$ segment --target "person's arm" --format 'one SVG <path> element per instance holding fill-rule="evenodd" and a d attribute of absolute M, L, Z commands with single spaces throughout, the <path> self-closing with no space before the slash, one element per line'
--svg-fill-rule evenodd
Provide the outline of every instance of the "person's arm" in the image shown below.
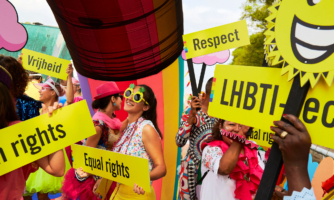
<path fill-rule="evenodd" d="M 86 145 L 86 146 L 93 147 L 95 148 L 97 145 L 100 139 L 102 134 L 102 130 L 101 127 L 97 126 L 95 126 L 96 134 L 87 138 Z"/>
<path fill-rule="evenodd" d="M 200 121 L 200 117 L 197 110 L 195 109 L 200 108 L 201 108 L 201 104 L 200 100 L 196 97 L 193 97 L 190 105 L 192 106 L 186 108 L 181 117 L 181 120 L 179 129 L 175 139 L 176 139 L 176 145 L 179 147 L 183 147 L 187 142 L 190 136 L 192 127 L 194 125 L 198 126 L 201 124 Z"/>
<path fill-rule="evenodd" d="M 150 173 L 150 177 L 151 181 L 157 180 L 165 176 L 167 172 L 167 171 L 164 159 L 162 147 L 160 138 L 158 134 L 155 129 L 151 126 L 150 125 L 146 125 L 143 129 L 142 136 L 142 138 L 145 149 L 153 161 L 154 167 Z"/>
<path fill-rule="evenodd" d="M 228 175 L 232 172 L 236 165 L 243 146 L 238 142 L 234 141 L 226 151 L 220 161 L 219 165 L 218 174 L 223 175 Z"/>
<path fill-rule="evenodd" d="M 73 69 L 72 64 L 71 62 L 68 66 L 67 70 L 66 68 L 66 73 L 68 74 L 67 79 L 66 98 L 67 98 L 66 101 L 65 106 L 72 104 L 74 100 L 74 96 L 73 87 L 72 79 Z"/>
<path fill-rule="evenodd" d="M 151 126 L 150 125 L 146 125 L 143 129 L 142 136 L 143 143 L 146 150 L 149 155 L 152 159 L 154 164 L 154 167 L 150 173 L 150 179 L 151 181 L 160 179 L 161 178 L 165 176 L 167 172 L 164 160 L 162 147 L 160 138 L 158 134 L 155 129 Z M 136 184 L 134 184 L 133 191 L 138 194 L 145 194 L 145 192 L 142 187 L 141 187 Z"/>
<path fill-rule="evenodd" d="M 311 189 L 311 184 L 307 169 L 308 163 L 309 152 L 311 144 L 311 139 L 309 134 L 306 128 L 302 122 L 296 117 L 292 115 L 284 115 L 284 118 L 290 121 L 293 125 L 293 126 L 289 124 L 282 121 L 274 122 L 277 127 L 270 127 L 277 135 L 271 135 L 272 139 L 278 144 L 281 151 L 283 155 L 283 160 L 288 183 L 288 194 L 291 195 L 294 191 L 299 192 L 304 188 Z M 284 138 L 278 137 L 285 131 L 289 134 Z"/>
<path fill-rule="evenodd" d="M 63 150 L 60 150 L 40 159 L 35 162 L 43 169 L 43 170 L 49 174 L 57 177 L 61 177 L 64 175 L 65 171 L 65 159 Z"/>

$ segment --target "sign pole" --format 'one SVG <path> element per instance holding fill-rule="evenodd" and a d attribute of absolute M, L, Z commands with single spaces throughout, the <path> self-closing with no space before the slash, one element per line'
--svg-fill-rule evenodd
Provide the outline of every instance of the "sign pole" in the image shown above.
<path fill-rule="evenodd" d="M 197 88 L 195 75 L 194 70 L 192 59 L 187 59 L 188 68 L 189 72 L 190 79 L 192 90 L 193 96 L 199 97 L 198 96 L 198 90 Z"/>
<path fill-rule="evenodd" d="M 198 92 L 201 92 L 202 84 L 203 86 L 203 81 L 206 69 L 206 66 L 208 66 L 204 63 L 203 63 L 201 71 L 200 80 L 199 78 Z"/>
<path fill-rule="evenodd" d="M 271 150 L 260 184 L 256 195 L 255 200 L 271 200 L 277 180 L 281 170 L 283 162 L 282 154 L 277 143 L 274 142 L 272 146 Z M 300 77 L 298 74 L 294 79 L 284 110 L 283 114 L 292 114 L 299 117 L 301 111 L 308 91 L 311 83 L 307 82 L 303 87 L 300 87 Z M 282 117 L 281 121 L 292 124 L 289 121 Z"/>

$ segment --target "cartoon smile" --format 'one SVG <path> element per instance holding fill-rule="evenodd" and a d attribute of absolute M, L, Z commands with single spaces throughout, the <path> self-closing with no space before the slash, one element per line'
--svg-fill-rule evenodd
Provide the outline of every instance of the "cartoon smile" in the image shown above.
<path fill-rule="evenodd" d="M 291 34 L 291 46 L 296 58 L 301 62 L 305 64 L 313 64 L 318 63 L 324 60 L 330 56 L 334 51 L 334 26 L 320 26 L 307 23 L 303 21 L 296 16 L 295 16 L 293 20 Z"/>

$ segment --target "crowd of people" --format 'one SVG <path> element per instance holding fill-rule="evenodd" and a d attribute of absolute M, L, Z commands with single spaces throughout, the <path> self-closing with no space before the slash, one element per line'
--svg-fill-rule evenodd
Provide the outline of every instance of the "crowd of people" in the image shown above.
<path fill-rule="evenodd" d="M 252 131 L 252 127 L 222 119 L 218 119 L 207 115 L 213 77 L 206 84 L 204 93 L 192 97 L 190 104 L 182 114 L 179 130 L 175 130 L 177 147 L 182 147 L 189 142 L 189 148 L 186 154 L 182 159 L 179 181 L 178 199 L 183 200 L 252 200 L 256 195 L 267 161 L 267 155 L 264 149 L 253 143 L 244 143 L 232 139 L 223 133 L 227 132 L 247 139 Z M 156 199 L 152 182 L 164 177 L 167 172 L 161 141 L 163 137 L 157 122 L 157 100 L 153 91 L 148 85 L 137 85 L 131 84 L 125 91 L 121 91 L 115 82 L 106 82 L 96 88 L 96 95 L 91 106 L 97 111 L 92 118 L 96 134 L 82 141 L 82 145 L 142 158 L 147 159 L 149 163 L 151 186 L 151 192 L 146 191 L 139 185 L 135 184 L 131 187 L 123 184 L 114 182 L 111 186 L 105 199 L 120 200 L 131 199 Z M 70 63 L 66 71 L 68 75 L 67 80 L 58 82 L 50 78 L 43 82 L 40 74 L 25 71 L 21 64 L 23 60 L 0 55 L 0 130 L 43 114 L 51 116 L 54 110 L 82 100 L 80 84 L 73 76 L 73 68 Z M 0 176 L 0 200 L 10 200 L 31 199 L 32 194 L 37 193 L 40 200 L 49 199 L 48 193 L 62 193 L 58 200 L 99 200 L 101 195 L 95 191 L 101 181 L 102 177 L 87 173 L 82 168 L 74 169 L 72 166 L 71 149 L 67 147 L 6 174 Z M 311 138 L 304 125 L 297 117 L 285 113 L 283 117 L 291 123 L 280 121 L 275 122 L 271 128 L 276 134 L 271 136 L 282 152 L 289 187 L 288 192 L 276 191 L 274 196 L 282 198 L 308 197 L 315 200 L 307 170 L 308 155 L 311 144 Z M 123 122 L 118 119 L 114 112 L 123 109 L 129 115 Z M 124 108 L 121 107 L 124 100 Z"/>

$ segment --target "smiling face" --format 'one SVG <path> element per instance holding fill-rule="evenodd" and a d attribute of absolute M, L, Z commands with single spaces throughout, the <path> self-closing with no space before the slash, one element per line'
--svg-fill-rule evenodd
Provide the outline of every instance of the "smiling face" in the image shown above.
<path fill-rule="evenodd" d="M 133 92 L 129 97 L 125 99 L 124 108 L 125 111 L 129 113 L 138 113 L 143 112 L 149 109 L 149 106 L 145 104 L 143 100 L 138 103 L 134 102 L 133 98 L 133 94 L 137 93 L 141 87 L 137 86 L 133 89 Z"/>
<path fill-rule="evenodd" d="M 242 127 L 242 125 L 240 125 L 240 124 L 229 121 L 224 121 L 224 123 L 222 127 L 222 129 L 223 129 L 229 132 L 235 133 L 238 134 Z M 231 145 L 233 142 L 234 141 L 230 139 L 225 136 L 223 136 L 223 140 L 226 144 Z"/>
<path fill-rule="evenodd" d="M 284 1 L 274 6 L 270 10 L 274 13 L 267 18 L 269 24 L 269 30 L 264 34 L 268 36 L 266 43 L 273 46 L 268 58 L 276 56 L 273 60 L 273 65 L 283 62 L 282 74 L 288 72 L 293 73 L 288 77 L 291 79 L 300 72 L 301 79 L 308 79 L 301 81 L 305 82 L 309 79 L 313 87 L 322 75 L 328 83 L 333 81 L 332 76 L 328 78 L 328 72 L 334 70 L 334 13 L 332 10 L 334 7 L 334 0 L 290 0 Z"/>
<path fill-rule="evenodd" d="M 55 92 L 55 91 L 50 88 L 46 87 L 42 87 L 39 91 L 40 96 L 39 99 L 40 101 L 44 103 L 49 101 L 54 98 L 55 98 L 56 93 Z"/>

